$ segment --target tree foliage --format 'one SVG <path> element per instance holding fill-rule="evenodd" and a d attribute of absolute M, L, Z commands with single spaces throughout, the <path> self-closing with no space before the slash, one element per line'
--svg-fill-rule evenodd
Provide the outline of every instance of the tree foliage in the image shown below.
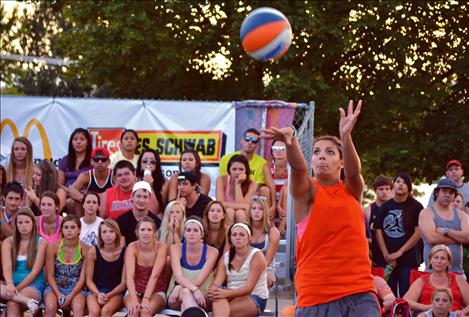
<path fill-rule="evenodd" d="M 379 173 L 394 174 L 400 171 L 408 171 L 420 181 L 431 181 L 442 175 L 444 162 L 456 157 L 469 167 L 469 150 L 464 141 L 469 140 L 468 117 L 469 64 L 467 52 L 469 17 L 467 4 L 455 1 L 441 2 L 407 1 L 270 1 L 162 0 L 158 1 L 73 1 L 56 3 L 66 26 L 53 37 L 57 54 L 78 61 L 66 71 L 71 79 L 79 79 L 83 85 L 98 87 L 98 94 L 108 97 L 218 100 L 271 99 L 304 102 L 314 100 L 316 104 L 315 134 L 337 134 L 338 107 L 346 104 L 349 98 L 364 100 L 364 108 L 354 136 L 363 164 L 365 177 L 369 182 Z M 249 11 L 260 6 L 275 7 L 284 13 L 292 24 L 294 39 L 290 50 L 281 60 L 271 63 L 255 62 L 242 51 L 239 38 L 240 24 Z"/>

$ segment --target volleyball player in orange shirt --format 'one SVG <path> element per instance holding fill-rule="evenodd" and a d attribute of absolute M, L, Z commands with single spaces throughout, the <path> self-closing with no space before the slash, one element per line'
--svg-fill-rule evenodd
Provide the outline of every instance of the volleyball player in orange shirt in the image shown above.
<path fill-rule="evenodd" d="M 351 134 L 361 110 L 361 100 L 354 111 L 353 101 L 350 100 L 347 113 L 341 107 L 339 129 L 340 139 L 332 136 L 323 136 L 315 139 L 312 159 L 314 178 L 310 179 L 306 163 L 293 129 L 289 127 L 280 129 L 272 128 L 264 130 L 264 137 L 283 140 L 286 144 L 288 161 L 291 168 L 290 191 L 294 201 L 294 215 L 297 228 L 297 268 L 295 282 L 298 298 L 295 316 L 338 316 L 356 317 L 380 316 L 379 305 L 374 290 L 368 254 L 368 246 L 365 234 L 364 218 L 360 205 L 364 184 L 361 174 L 361 163 L 352 140 Z M 346 178 L 341 180 L 341 170 Z"/>

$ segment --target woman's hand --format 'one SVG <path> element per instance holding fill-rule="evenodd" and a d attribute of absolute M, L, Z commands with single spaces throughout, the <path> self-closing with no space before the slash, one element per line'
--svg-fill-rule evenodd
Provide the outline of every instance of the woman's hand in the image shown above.
<path fill-rule="evenodd" d="M 29 187 L 27 188 L 24 189 L 24 190 L 26 194 L 26 196 L 29 200 L 30 201 L 32 202 L 30 203 L 34 203 L 34 201 L 38 198 L 34 190 Z"/>
<path fill-rule="evenodd" d="M 226 298 L 226 290 L 223 289 L 218 287 L 211 287 L 208 294 L 208 297 L 213 301 L 221 300 Z"/>
<path fill-rule="evenodd" d="M 141 312 L 150 313 L 150 299 L 146 297 L 144 297 L 141 302 L 140 305 L 140 310 Z"/>
<path fill-rule="evenodd" d="M 205 298 L 202 292 L 197 288 L 193 293 L 193 295 L 196 301 L 200 307 L 205 308 L 206 308 L 206 303 Z"/>
<path fill-rule="evenodd" d="M 353 100 L 350 100 L 349 103 L 347 114 L 346 114 L 344 109 L 342 108 L 339 109 L 340 114 L 339 131 L 341 137 L 347 135 L 351 133 L 361 111 L 362 100 L 359 100 L 357 106 L 355 110 L 353 110 Z"/>
<path fill-rule="evenodd" d="M 176 285 L 168 298 L 168 303 L 172 305 L 176 305 L 177 304 L 177 300 L 179 297 L 180 292 L 182 288 L 182 286 L 181 285 Z"/>
<path fill-rule="evenodd" d="M 237 177 L 235 183 L 238 184 L 242 184 L 246 179 L 246 175 L 243 171 L 243 173 L 240 173 Z"/>
<path fill-rule="evenodd" d="M 104 293 L 101 292 L 97 294 L 97 299 L 99 304 L 102 305 L 106 304 L 108 301 L 109 300 L 107 295 Z"/>
<path fill-rule="evenodd" d="M 147 182 L 148 183 L 152 186 L 154 181 L 153 176 L 152 178 L 151 174 L 146 174 L 148 175 L 144 175 L 142 180 Z"/>
<path fill-rule="evenodd" d="M 15 286 L 13 285 L 15 284 L 7 284 L 6 289 L 6 295 L 7 297 L 12 299 L 13 298 L 16 293 L 17 295 L 17 290 Z"/>
<path fill-rule="evenodd" d="M 274 139 L 279 140 L 284 142 L 288 145 L 291 145 L 292 139 L 294 135 L 294 129 L 291 127 L 289 127 L 279 128 L 272 127 L 267 129 L 262 129 L 263 134 L 260 136 L 266 139 Z"/>
<path fill-rule="evenodd" d="M 136 296 L 130 296 L 128 311 L 128 315 L 131 316 L 135 316 L 139 314 L 140 310 L 140 304 Z"/>

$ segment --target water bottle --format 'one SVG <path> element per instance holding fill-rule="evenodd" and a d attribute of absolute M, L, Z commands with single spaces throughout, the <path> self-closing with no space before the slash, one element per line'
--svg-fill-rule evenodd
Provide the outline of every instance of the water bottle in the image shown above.
<path fill-rule="evenodd" d="M 147 169 L 146 167 L 143 174 L 144 176 L 151 175 L 151 170 L 148 166 Z"/>

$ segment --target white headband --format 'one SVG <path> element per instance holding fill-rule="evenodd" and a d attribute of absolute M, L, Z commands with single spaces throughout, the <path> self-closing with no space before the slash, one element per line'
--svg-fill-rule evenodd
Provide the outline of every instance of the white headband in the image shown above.
<path fill-rule="evenodd" d="M 197 224 L 200 228 L 202 233 L 204 232 L 203 226 L 201 222 L 195 219 L 190 219 L 186 220 L 186 221 L 184 225 L 184 228 L 186 228 L 189 223 L 193 223 Z"/>
<path fill-rule="evenodd" d="M 247 225 L 243 223 L 235 223 L 232 228 L 232 230 L 237 227 L 239 227 L 244 228 L 247 232 L 250 237 L 251 235 L 251 231 Z"/>

